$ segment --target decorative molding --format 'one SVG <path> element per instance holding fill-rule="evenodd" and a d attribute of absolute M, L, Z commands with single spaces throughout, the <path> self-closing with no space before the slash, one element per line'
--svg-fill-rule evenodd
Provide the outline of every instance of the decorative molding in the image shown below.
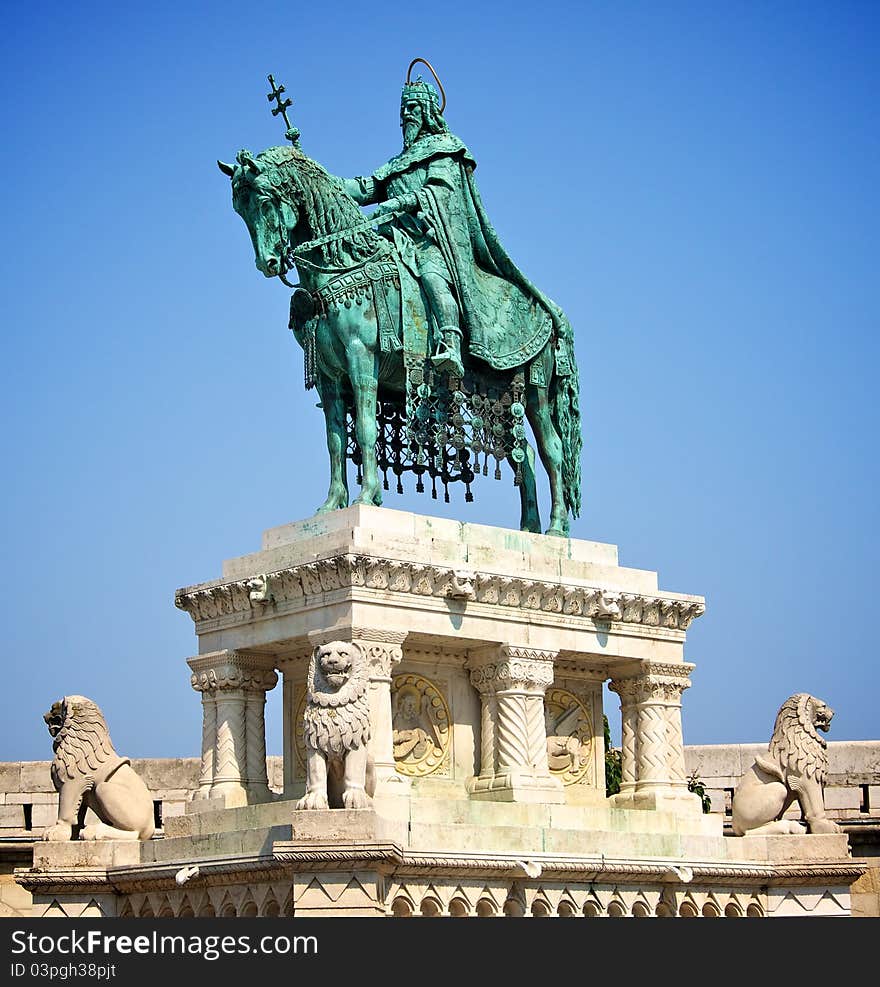
<path fill-rule="evenodd" d="M 402 850 L 396 843 L 380 843 L 367 845 L 274 843 L 272 855 L 243 856 L 229 861 L 199 861 L 199 876 L 193 880 L 193 887 L 233 885 L 248 881 L 289 880 L 289 873 L 379 868 L 389 877 L 424 876 L 434 881 L 453 876 L 505 877 L 514 874 L 521 878 L 521 855 L 448 854 Z M 39 895 L 90 892 L 128 894 L 152 890 L 174 889 L 180 862 L 112 868 L 39 870 L 18 868 L 15 872 L 15 883 Z M 828 886 L 847 887 L 866 873 L 867 865 L 857 860 L 786 864 L 692 864 L 694 886 L 727 884 L 748 887 Z M 602 856 L 567 857 L 544 854 L 531 856 L 541 865 L 541 877 L 535 883 L 576 874 L 580 881 L 635 884 L 647 880 L 668 883 L 670 866 L 677 861 L 641 863 Z"/>
<path fill-rule="evenodd" d="M 188 613 L 196 623 L 241 613 L 263 614 L 269 607 L 297 602 L 312 596 L 341 589 L 361 588 L 470 602 L 587 618 L 597 622 L 631 623 L 683 631 L 706 610 L 702 600 L 615 592 L 605 588 L 520 578 L 354 554 L 347 554 L 234 581 L 178 589 L 174 605 Z"/>

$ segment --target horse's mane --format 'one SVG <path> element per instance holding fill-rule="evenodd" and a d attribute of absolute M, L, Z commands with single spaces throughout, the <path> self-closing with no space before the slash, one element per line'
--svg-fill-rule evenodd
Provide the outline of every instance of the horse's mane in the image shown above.
<path fill-rule="evenodd" d="M 269 148 L 257 156 L 258 163 L 263 166 L 262 174 L 281 195 L 293 201 L 303 212 L 313 238 L 362 224 L 364 216 L 355 200 L 345 191 L 339 180 L 295 146 Z M 373 255 L 379 242 L 378 234 L 368 229 L 331 242 L 319 248 L 323 261 L 329 265 L 344 265 L 361 262 Z"/>

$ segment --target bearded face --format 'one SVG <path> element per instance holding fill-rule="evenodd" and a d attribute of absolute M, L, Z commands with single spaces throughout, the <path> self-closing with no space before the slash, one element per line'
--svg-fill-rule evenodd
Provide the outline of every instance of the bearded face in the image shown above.
<path fill-rule="evenodd" d="M 410 99 L 403 104 L 401 111 L 401 125 L 403 132 L 404 148 L 407 148 L 418 139 L 424 124 L 424 115 L 422 107 L 418 100 Z"/>

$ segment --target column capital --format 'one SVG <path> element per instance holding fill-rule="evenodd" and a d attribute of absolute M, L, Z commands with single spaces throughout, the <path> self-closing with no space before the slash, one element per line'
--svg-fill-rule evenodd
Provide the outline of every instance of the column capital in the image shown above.
<path fill-rule="evenodd" d="M 481 692 L 495 692 L 511 690 L 544 691 L 554 680 L 554 660 L 559 652 L 505 644 L 493 648 L 481 649 L 469 654 L 467 664 L 470 670 L 471 683 Z"/>
<path fill-rule="evenodd" d="M 278 678 L 274 668 L 274 657 L 227 650 L 206 653 L 186 660 L 191 670 L 191 686 L 198 692 L 210 692 L 232 690 L 243 690 L 247 692 L 265 692 L 271 690 L 277 684 Z"/>
<path fill-rule="evenodd" d="M 643 662 L 635 674 L 611 678 L 608 688 L 621 698 L 622 704 L 659 703 L 680 703 L 682 692 L 691 686 L 690 673 L 696 666 L 691 663 L 669 663 Z"/>

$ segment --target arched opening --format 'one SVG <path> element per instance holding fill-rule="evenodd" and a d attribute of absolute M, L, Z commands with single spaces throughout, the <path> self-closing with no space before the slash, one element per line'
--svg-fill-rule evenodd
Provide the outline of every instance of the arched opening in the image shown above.
<path fill-rule="evenodd" d="M 746 910 L 746 916 L 752 918 L 760 918 L 764 917 L 764 912 L 760 905 L 754 902 L 749 904 Z"/>
<path fill-rule="evenodd" d="M 587 901 L 583 907 L 583 916 L 589 918 L 596 918 L 600 917 L 602 913 L 600 905 L 594 901 Z"/>
<path fill-rule="evenodd" d="M 531 909 L 531 913 L 532 917 L 541 918 L 545 918 L 550 917 L 551 912 L 548 904 L 544 901 L 540 899 L 536 899 L 533 903 Z"/>
<path fill-rule="evenodd" d="M 694 918 L 699 916 L 699 913 L 695 904 L 690 901 L 683 901 L 679 908 L 679 916 L 683 918 Z"/>
<path fill-rule="evenodd" d="M 645 918 L 650 917 L 651 914 L 648 905 L 642 901 L 636 901 L 632 907 L 632 916 L 636 918 Z"/>
<path fill-rule="evenodd" d="M 451 917 L 467 917 L 469 910 L 467 903 L 462 898 L 453 898 L 450 902 L 448 908 L 448 915 Z"/>
<path fill-rule="evenodd" d="M 503 909 L 504 915 L 508 917 L 524 917 L 525 911 L 522 903 L 510 897 L 505 903 Z"/>
<path fill-rule="evenodd" d="M 241 906 L 240 915 L 243 917 L 258 917 L 258 911 L 256 903 L 252 900 L 248 900 Z"/>
<path fill-rule="evenodd" d="M 422 900 L 420 907 L 420 914 L 424 917 L 441 917 L 442 911 L 440 904 L 435 898 L 427 897 Z"/>
<path fill-rule="evenodd" d="M 263 916 L 272 918 L 280 916 L 280 906 L 274 897 L 270 896 L 264 903 L 263 910 Z"/>
<path fill-rule="evenodd" d="M 576 917 L 576 911 L 574 906 L 571 902 L 563 900 L 559 904 L 557 910 L 557 916 L 564 918 L 571 918 Z"/>
<path fill-rule="evenodd" d="M 483 898 L 478 901 L 476 908 L 476 915 L 479 917 L 495 917 L 497 914 L 497 910 L 494 904 L 491 900 Z"/>
<path fill-rule="evenodd" d="M 743 917 L 742 909 L 734 902 L 729 902 L 724 909 L 724 916 L 727 918 L 739 918 Z"/>
<path fill-rule="evenodd" d="M 405 898 L 399 896 L 392 902 L 392 916 L 400 918 L 407 918 L 412 917 L 413 911 L 411 903 Z"/>
<path fill-rule="evenodd" d="M 703 905 L 702 912 L 702 916 L 708 918 L 718 918 L 721 914 L 719 907 L 714 901 L 708 901 Z"/>
<path fill-rule="evenodd" d="M 612 918 L 620 918 L 625 917 L 626 913 L 625 909 L 622 903 L 618 901 L 612 901 L 608 907 L 608 916 Z"/>
<path fill-rule="evenodd" d="M 675 913 L 672 907 L 668 902 L 660 901 L 655 910 L 656 916 L 662 918 L 671 918 L 675 917 Z"/>

